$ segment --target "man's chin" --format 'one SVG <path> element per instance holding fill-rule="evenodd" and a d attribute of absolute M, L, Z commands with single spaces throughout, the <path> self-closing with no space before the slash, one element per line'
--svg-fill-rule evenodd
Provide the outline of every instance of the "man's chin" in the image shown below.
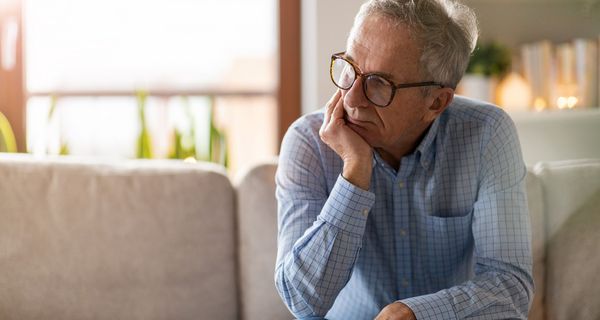
<path fill-rule="evenodd" d="M 373 139 L 372 135 L 369 134 L 369 130 L 359 125 L 352 123 L 348 123 L 348 127 L 355 132 L 373 148 L 376 148 L 378 144 L 376 142 L 375 144 L 375 139 Z"/>

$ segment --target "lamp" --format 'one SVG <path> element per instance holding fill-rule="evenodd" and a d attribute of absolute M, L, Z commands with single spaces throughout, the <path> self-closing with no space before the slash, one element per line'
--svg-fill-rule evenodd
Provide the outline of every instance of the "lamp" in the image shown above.
<path fill-rule="evenodd" d="M 500 83 L 497 90 L 497 103 L 508 111 L 527 111 L 532 99 L 531 87 L 523 77 L 516 72 L 511 72 Z"/>

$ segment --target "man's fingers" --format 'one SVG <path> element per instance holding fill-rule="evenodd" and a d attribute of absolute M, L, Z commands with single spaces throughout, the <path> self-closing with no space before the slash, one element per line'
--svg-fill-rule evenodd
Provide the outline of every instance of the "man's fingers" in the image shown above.
<path fill-rule="evenodd" d="M 341 99 L 340 100 L 341 93 L 339 89 L 336 92 L 329 101 L 328 100 L 327 107 L 325 113 L 324 125 L 326 125 L 330 122 L 331 116 L 335 107 Z"/>
<path fill-rule="evenodd" d="M 333 119 L 330 121 L 337 121 L 337 119 L 344 119 L 344 113 L 343 100 L 341 99 L 340 98 L 333 109 L 331 117 Z"/>

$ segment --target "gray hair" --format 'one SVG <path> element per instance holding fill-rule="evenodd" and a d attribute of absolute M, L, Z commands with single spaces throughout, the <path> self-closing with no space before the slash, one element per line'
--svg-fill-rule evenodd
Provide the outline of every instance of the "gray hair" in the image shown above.
<path fill-rule="evenodd" d="M 349 41 L 359 25 L 369 16 L 378 15 L 391 18 L 394 23 L 407 26 L 414 38 L 422 48 L 422 54 L 420 60 L 420 68 L 424 76 L 432 77 L 434 81 L 440 82 L 454 89 L 462 77 L 468 65 L 469 60 L 477 41 L 478 35 L 478 30 L 476 18 L 474 12 L 466 6 L 453 0 L 370 0 L 362 5 L 356 17 Z"/>

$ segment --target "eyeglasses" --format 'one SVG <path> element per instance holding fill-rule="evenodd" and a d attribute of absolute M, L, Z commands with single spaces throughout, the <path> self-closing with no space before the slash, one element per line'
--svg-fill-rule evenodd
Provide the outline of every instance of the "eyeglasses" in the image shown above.
<path fill-rule="evenodd" d="M 331 79 L 336 86 L 343 90 L 349 90 L 353 85 L 358 77 L 363 77 L 363 91 L 366 97 L 370 102 L 379 107 L 386 107 L 391 103 L 395 95 L 396 90 L 402 88 L 433 86 L 437 86 L 444 88 L 443 84 L 434 81 L 400 84 L 397 85 L 380 74 L 374 73 L 362 73 L 356 64 L 344 57 L 345 51 L 331 55 L 330 73 Z"/>

